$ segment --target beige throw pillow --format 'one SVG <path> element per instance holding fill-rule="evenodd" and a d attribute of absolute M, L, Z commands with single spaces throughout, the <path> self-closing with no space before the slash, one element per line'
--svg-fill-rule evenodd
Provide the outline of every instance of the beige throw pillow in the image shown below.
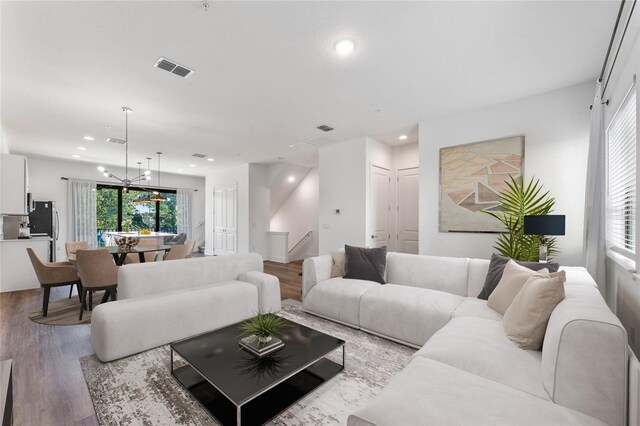
<path fill-rule="evenodd" d="M 544 277 L 549 277 L 548 269 L 543 269 L 535 271 L 520 265 L 510 259 L 505 266 L 502 277 L 495 289 L 489 296 L 487 306 L 499 313 L 503 316 L 518 293 L 530 277 L 534 275 L 538 275 Z"/>
<path fill-rule="evenodd" d="M 539 350 L 542 346 L 548 322 L 552 312 L 565 296 L 564 282 L 565 278 L 564 272 L 558 272 L 549 277 L 532 276 L 524 285 L 504 315 L 503 326 L 508 337 L 515 345 L 523 349 L 534 350 Z"/>
<path fill-rule="evenodd" d="M 331 252 L 333 263 L 331 274 L 331 278 L 340 277 L 344 276 L 345 272 L 345 251 L 338 251 L 336 252 Z"/>

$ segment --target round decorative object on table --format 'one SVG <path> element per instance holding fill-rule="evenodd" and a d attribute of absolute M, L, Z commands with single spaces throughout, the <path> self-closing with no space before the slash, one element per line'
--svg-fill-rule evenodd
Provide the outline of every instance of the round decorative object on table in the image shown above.
<path fill-rule="evenodd" d="M 127 236 L 122 236 L 124 237 L 115 237 L 115 242 L 117 246 L 121 249 L 130 250 L 134 248 L 138 245 L 139 241 L 139 238 Z"/>

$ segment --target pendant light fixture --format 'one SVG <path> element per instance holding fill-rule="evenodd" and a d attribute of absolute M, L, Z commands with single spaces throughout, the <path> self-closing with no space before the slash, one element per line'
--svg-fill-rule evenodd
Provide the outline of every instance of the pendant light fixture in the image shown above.
<path fill-rule="evenodd" d="M 157 152 L 158 156 L 158 180 L 157 191 L 153 191 L 154 196 L 150 197 L 150 201 L 154 202 L 158 201 L 163 202 L 163 201 L 167 201 L 167 198 L 162 195 L 161 196 L 160 189 L 161 180 L 160 163 L 160 158 L 162 154 L 162 152 Z"/>
<path fill-rule="evenodd" d="M 151 203 L 167 201 L 167 198 L 161 195 L 160 192 L 160 157 L 162 154 L 162 152 L 157 152 L 158 156 L 158 182 L 157 189 L 152 191 L 152 195 L 148 195 L 142 196 L 132 202 L 136 203 Z M 147 157 L 148 163 L 151 158 Z"/>
<path fill-rule="evenodd" d="M 107 169 L 99 165 L 98 170 L 105 176 L 114 179 L 120 182 L 123 187 L 123 191 L 128 191 L 128 188 L 144 180 L 149 180 L 151 172 L 147 169 L 144 173 L 139 173 L 139 175 L 131 179 L 128 178 L 128 115 L 133 111 L 129 108 L 123 105 L 122 110 L 125 114 L 125 140 L 115 140 L 116 143 L 125 144 L 125 175 L 123 179 L 111 173 Z"/>

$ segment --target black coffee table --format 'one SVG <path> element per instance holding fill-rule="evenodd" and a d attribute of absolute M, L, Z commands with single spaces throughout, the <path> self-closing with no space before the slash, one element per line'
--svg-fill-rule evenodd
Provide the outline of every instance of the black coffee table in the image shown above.
<path fill-rule="evenodd" d="M 344 369 L 345 354 L 344 341 L 288 320 L 289 327 L 279 336 L 285 344 L 283 348 L 263 358 L 258 358 L 239 347 L 239 323 L 224 328 L 179 341 L 171 344 L 171 373 L 177 380 L 216 420 L 224 425 L 261 425 L 272 419 L 318 387 L 334 377 Z M 342 348 L 342 364 L 329 360 L 325 356 Z"/>

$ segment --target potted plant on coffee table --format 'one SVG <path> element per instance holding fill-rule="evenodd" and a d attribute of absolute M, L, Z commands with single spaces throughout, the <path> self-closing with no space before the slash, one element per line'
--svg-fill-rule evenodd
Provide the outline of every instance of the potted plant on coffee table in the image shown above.
<path fill-rule="evenodd" d="M 240 346 L 251 351 L 254 354 L 261 356 L 271 352 L 284 346 L 284 343 L 277 337 L 290 325 L 285 319 L 277 315 L 270 313 L 263 314 L 261 313 L 247 320 L 240 324 L 239 328 L 241 332 Z"/>

